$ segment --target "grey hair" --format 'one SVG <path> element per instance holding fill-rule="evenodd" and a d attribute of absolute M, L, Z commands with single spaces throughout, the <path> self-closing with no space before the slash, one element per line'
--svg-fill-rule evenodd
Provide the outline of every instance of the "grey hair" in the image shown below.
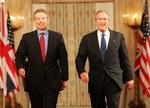
<path fill-rule="evenodd" d="M 109 15 L 107 11 L 103 10 L 98 10 L 95 14 L 95 21 L 96 19 L 97 14 L 102 13 L 106 13 L 108 16 L 108 20 L 110 20 L 109 17 Z"/>

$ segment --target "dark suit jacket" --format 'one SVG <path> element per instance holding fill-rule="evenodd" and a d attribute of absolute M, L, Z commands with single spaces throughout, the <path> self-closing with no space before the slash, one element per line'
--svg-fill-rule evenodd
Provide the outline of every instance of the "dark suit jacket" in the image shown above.
<path fill-rule="evenodd" d="M 55 91 L 58 92 L 61 90 L 61 81 L 64 80 L 68 80 L 68 59 L 66 50 L 63 39 L 62 35 L 59 33 L 52 31 L 49 30 L 48 43 L 48 47 L 45 61 L 43 63 L 42 58 L 40 47 L 39 38 L 38 40 L 37 30 L 34 31 L 29 33 L 24 34 L 17 50 L 16 55 L 16 65 L 19 70 L 19 68 L 23 68 L 26 66 L 26 62 L 25 61 L 27 57 L 28 61 L 27 66 L 28 68 L 26 69 L 25 86 L 25 91 L 36 94 L 37 93 L 41 93 L 43 89 L 44 86 L 46 85 L 50 87 Z"/>
<path fill-rule="evenodd" d="M 104 63 L 102 63 L 101 56 L 100 48 L 99 47 L 97 35 L 97 31 L 95 31 L 84 36 L 81 41 L 77 57 L 76 58 L 76 63 L 77 71 L 79 75 L 83 72 L 85 71 L 85 64 L 87 57 L 89 61 L 89 92 L 93 92 L 93 90 L 97 93 L 99 93 L 103 88 L 103 83 L 104 83 L 102 79 L 105 79 L 103 78 L 104 76 L 103 71 L 107 72 L 113 79 L 118 85 L 120 87 L 120 91 L 122 89 L 124 81 L 125 82 L 133 79 L 132 72 L 132 70 L 128 56 L 128 54 L 124 39 L 123 34 L 110 30 L 110 38 L 107 51 Z"/>

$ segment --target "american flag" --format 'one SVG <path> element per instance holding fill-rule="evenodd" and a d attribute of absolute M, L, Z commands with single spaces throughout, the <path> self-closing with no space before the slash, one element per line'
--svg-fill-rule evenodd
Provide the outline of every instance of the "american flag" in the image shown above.
<path fill-rule="evenodd" d="M 135 73 L 138 77 L 139 81 L 140 84 L 143 89 L 143 93 L 147 96 L 150 97 L 150 32 L 149 23 L 148 6 L 148 1 L 146 0 L 145 2 L 145 6 L 144 11 L 142 17 L 141 23 L 138 36 L 138 40 L 137 45 L 136 52 L 135 69 Z"/>
<path fill-rule="evenodd" d="M 4 5 L 2 2 L 2 13 L 1 11 L 2 15 L 1 14 L 2 18 L 2 25 L 1 30 L 2 28 L 2 33 L 0 37 L 1 37 L 0 40 L 1 47 L 0 51 L 1 67 L 0 67 L 2 71 L 2 77 L 1 75 L 2 81 L 2 88 L 3 94 L 9 98 L 13 97 L 19 90 L 19 83 L 18 78 L 17 71 L 15 63 L 15 52 L 14 43 L 14 39 L 12 31 L 12 30 L 9 14 L 8 12 L 7 25 L 6 27 L 4 13 L 5 13 L 4 10 Z"/>

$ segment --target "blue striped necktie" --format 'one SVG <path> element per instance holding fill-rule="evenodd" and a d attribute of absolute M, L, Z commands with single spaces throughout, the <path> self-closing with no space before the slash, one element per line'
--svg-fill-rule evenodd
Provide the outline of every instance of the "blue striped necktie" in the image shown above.
<path fill-rule="evenodd" d="M 101 43 L 101 52 L 102 62 L 104 62 L 106 51 L 106 42 L 105 37 L 104 39 L 105 34 L 102 34 Z"/>

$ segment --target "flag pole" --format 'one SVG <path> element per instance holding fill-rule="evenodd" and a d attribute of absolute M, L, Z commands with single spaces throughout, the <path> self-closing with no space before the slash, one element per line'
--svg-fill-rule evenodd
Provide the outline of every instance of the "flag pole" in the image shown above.
<path fill-rule="evenodd" d="M 11 99 L 11 107 L 14 108 L 15 108 L 16 100 L 14 95 Z"/>
<path fill-rule="evenodd" d="M 2 96 L 2 108 L 5 108 L 5 103 L 6 105 L 4 93 Z M 3 5 L 4 1 L 5 0 L 0 0 L 1 5 Z"/>
<path fill-rule="evenodd" d="M 3 94 L 2 104 L 2 108 L 5 108 L 5 104 L 6 104 L 5 100 L 5 96 Z"/>
<path fill-rule="evenodd" d="M 135 76 L 134 85 L 134 99 L 130 101 L 128 105 L 129 107 L 130 108 L 139 108 L 137 107 L 142 108 L 146 108 L 146 106 L 144 102 L 142 102 L 144 101 L 140 99 L 140 88 L 138 78 L 139 77 Z"/>

